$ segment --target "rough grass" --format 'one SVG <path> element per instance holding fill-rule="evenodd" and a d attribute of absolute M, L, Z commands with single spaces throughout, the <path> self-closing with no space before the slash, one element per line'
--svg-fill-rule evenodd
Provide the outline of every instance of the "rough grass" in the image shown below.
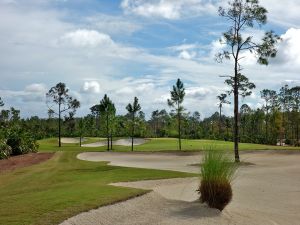
<path fill-rule="evenodd" d="M 48 225 L 57 224 L 70 217 L 82 212 L 104 205 L 109 204 L 145 193 L 147 191 L 138 189 L 110 186 L 108 183 L 153 179 L 194 176 L 193 174 L 167 171 L 109 166 L 104 162 L 89 162 L 76 159 L 76 156 L 81 148 L 77 147 L 72 146 L 62 147 L 60 152 L 57 152 L 52 159 L 40 164 L 16 170 L 12 172 L 5 172 L 0 175 L 0 224 L 7 225 Z M 51 140 L 45 141 L 40 145 L 41 150 L 48 150 L 55 149 L 56 141 Z"/>
<path fill-rule="evenodd" d="M 233 177 L 238 165 L 234 163 L 228 155 L 223 151 L 214 151 L 211 149 L 205 153 L 201 167 L 201 182 L 199 190 L 200 194 L 201 194 L 200 198 L 202 202 L 206 202 L 210 207 L 220 209 L 218 210 L 223 210 L 226 205 L 231 201 L 232 197 L 231 181 Z"/>

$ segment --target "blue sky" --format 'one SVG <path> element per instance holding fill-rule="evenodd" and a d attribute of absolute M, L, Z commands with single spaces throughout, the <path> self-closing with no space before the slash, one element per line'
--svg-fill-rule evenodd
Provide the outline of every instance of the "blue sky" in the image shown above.
<path fill-rule="evenodd" d="M 119 114 L 125 113 L 125 107 L 136 95 L 140 100 L 143 111 L 148 115 L 154 110 L 168 107 L 166 101 L 169 96 L 169 90 L 177 78 L 181 78 L 186 86 L 185 108 L 189 111 L 199 111 L 204 118 L 217 110 L 216 96 L 228 89 L 219 75 L 232 74 L 232 62 L 215 63 L 214 55 L 223 48 L 218 41 L 222 33 L 229 27 L 225 20 L 219 17 L 217 11 L 219 6 L 226 6 L 228 0 L 113 0 L 109 1 L 79 0 L 0 0 L 0 12 L 1 16 L 0 27 L 0 95 L 6 104 L 6 108 L 11 106 L 20 109 L 23 117 L 34 115 L 47 117 L 47 108 L 45 102 L 45 93 L 58 82 L 65 82 L 69 88 L 72 95 L 80 100 L 82 105 L 77 115 L 86 115 L 92 105 L 98 103 L 106 92 L 115 103 Z M 244 31 L 256 39 L 260 39 L 264 31 L 272 29 L 283 38 L 278 47 L 278 57 L 270 62 L 268 67 L 257 65 L 253 55 L 248 54 L 243 63 L 244 74 L 258 86 L 252 95 L 242 101 L 254 108 L 259 107 L 263 104 L 258 92 L 264 88 L 277 89 L 284 84 L 299 85 L 300 53 L 300 45 L 298 41 L 300 37 L 300 5 L 298 0 L 264 0 L 260 3 L 268 9 L 268 25 Z M 224 110 L 227 115 L 232 114 L 232 106 L 228 105 Z"/>

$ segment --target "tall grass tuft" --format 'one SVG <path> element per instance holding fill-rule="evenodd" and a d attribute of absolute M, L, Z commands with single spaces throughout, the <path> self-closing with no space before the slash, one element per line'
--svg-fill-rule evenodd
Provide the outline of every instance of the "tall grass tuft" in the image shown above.
<path fill-rule="evenodd" d="M 200 199 L 202 203 L 206 202 L 209 207 L 216 208 L 222 211 L 225 207 L 232 199 L 232 193 L 231 182 L 234 176 L 237 166 L 231 158 L 223 151 L 219 151 L 211 149 L 206 151 L 201 166 L 201 173 L 202 177 L 200 187 L 198 191 L 201 194 Z"/>

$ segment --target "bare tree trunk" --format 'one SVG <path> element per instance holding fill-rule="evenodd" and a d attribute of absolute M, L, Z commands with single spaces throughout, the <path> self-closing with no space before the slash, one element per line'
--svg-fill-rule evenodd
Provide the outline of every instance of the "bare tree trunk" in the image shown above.
<path fill-rule="evenodd" d="M 219 109 L 219 135 L 221 138 L 221 129 L 222 115 L 221 113 L 222 109 L 221 111 L 222 106 L 220 104 Z"/>
<path fill-rule="evenodd" d="M 235 66 L 234 87 L 234 148 L 235 158 L 235 162 L 240 162 L 239 153 L 239 149 L 238 145 L 239 141 L 239 111 L 238 86 L 238 65 L 237 58 L 236 58 L 235 62 Z"/>
<path fill-rule="evenodd" d="M 179 109 L 179 103 L 178 105 L 178 127 L 179 141 L 179 150 L 181 150 L 181 119 Z"/>
<path fill-rule="evenodd" d="M 268 143 L 268 138 L 269 140 L 268 136 L 269 138 L 268 129 L 268 124 L 269 116 L 268 109 L 266 109 L 266 119 L 265 120 L 266 124 L 265 131 L 266 139 L 266 143 Z M 266 107 L 268 107 L 267 104 Z"/>
<path fill-rule="evenodd" d="M 59 101 L 59 135 L 58 133 L 59 137 L 59 147 L 61 147 L 61 104 Z"/>
<path fill-rule="evenodd" d="M 112 145 L 113 142 L 112 141 L 112 133 L 110 133 L 110 150 L 112 150 L 113 143 Z"/>
<path fill-rule="evenodd" d="M 109 137 L 109 129 L 108 124 L 109 126 L 108 119 L 108 114 L 107 112 L 106 119 L 106 126 L 107 140 L 107 151 L 109 151 L 109 146 L 110 142 Z"/>
<path fill-rule="evenodd" d="M 132 138 L 131 151 L 133 151 L 134 135 L 134 126 L 135 118 L 133 113 L 132 124 Z"/>
<path fill-rule="evenodd" d="M 82 136 L 80 134 L 80 148 L 82 144 Z"/>

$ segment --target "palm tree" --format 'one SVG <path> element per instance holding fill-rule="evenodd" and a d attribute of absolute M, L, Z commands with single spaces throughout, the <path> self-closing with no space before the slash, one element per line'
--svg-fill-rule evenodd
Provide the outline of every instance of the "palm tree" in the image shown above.
<path fill-rule="evenodd" d="M 225 93 L 222 94 L 218 96 L 217 97 L 217 98 L 219 101 L 218 105 L 219 109 L 219 135 L 221 135 L 221 131 L 222 119 L 222 110 L 223 104 L 231 104 L 229 103 L 231 102 L 226 100 L 227 96 L 227 94 L 223 94 Z"/>
<path fill-rule="evenodd" d="M 141 107 L 139 103 L 138 102 L 138 98 L 136 97 L 134 97 L 134 101 L 133 104 L 131 104 L 129 103 L 126 107 L 126 108 L 130 115 L 132 120 L 131 135 L 132 142 L 131 149 L 133 152 L 133 145 L 134 135 L 135 121 L 135 117 L 137 112 L 141 110 Z"/>
<path fill-rule="evenodd" d="M 181 114 L 184 110 L 184 109 L 181 104 L 182 104 L 184 99 L 185 93 L 185 89 L 183 84 L 181 80 L 178 77 L 176 84 L 177 85 L 173 85 L 173 89 L 174 90 L 170 91 L 171 97 L 171 99 L 168 99 L 168 105 L 173 108 L 175 108 L 176 114 L 177 114 L 178 128 L 178 136 L 179 146 L 179 150 L 181 150 Z"/>

